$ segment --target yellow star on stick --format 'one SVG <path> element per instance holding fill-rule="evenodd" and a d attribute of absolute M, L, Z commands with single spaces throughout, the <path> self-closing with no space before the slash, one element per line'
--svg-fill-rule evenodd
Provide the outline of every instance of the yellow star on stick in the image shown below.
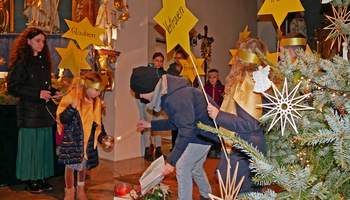
<path fill-rule="evenodd" d="M 189 33 L 196 23 L 197 23 L 198 19 L 186 8 L 184 0 L 162 0 L 163 4 L 163 8 L 161 10 L 153 19 L 165 30 L 166 34 L 167 54 L 178 44 L 183 48 L 186 53 L 190 54 L 190 42 Z"/>
<path fill-rule="evenodd" d="M 301 0 L 265 0 L 265 1 L 260 10 L 258 14 L 259 15 L 263 15 L 272 14 L 275 20 L 278 27 L 280 27 L 285 18 L 289 12 L 295 12 L 304 11 L 304 9 L 300 1 Z"/>
<path fill-rule="evenodd" d="M 61 36 L 63 37 L 76 40 L 81 49 L 85 49 L 88 45 L 92 44 L 97 45 L 104 45 L 99 36 L 105 32 L 105 29 L 101 28 L 93 27 L 87 18 L 84 18 L 81 22 L 77 23 L 66 19 L 65 20 L 69 28 L 69 30 L 64 34 Z"/>
<path fill-rule="evenodd" d="M 89 50 L 79 50 L 76 46 L 73 41 L 70 41 L 67 47 L 68 48 L 55 48 L 61 57 L 62 58 L 58 67 L 60 69 L 69 69 L 75 78 L 79 76 L 80 72 L 80 70 L 84 69 L 85 70 L 90 70 L 91 68 L 90 66 L 85 59 L 87 55 L 89 52 Z"/>
<path fill-rule="evenodd" d="M 179 60 L 181 64 L 183 67 L 181 72 L 180 75 L 181 76 L 187 75 L 191 81 L 192 82 L 194 81 L 197 75 L 192 63 L 191 56 L 194 62 L 199 75 L 205 75 L 205 73 L 201 67 L 204 61 L 204 58 L 200 58 L 200 59 L 195 58 L 195 57 L 191 51 L 190 54 L 187 59 Z"/>
<path fill-rule="evenodd" d="M 248 38 L 248 37 L 251 32 L 248 32 L 248 25 L 247 25 L 244 31 L 240 33 L 239 34 L 239 41 L 240 41 L 244 39 Z"/>

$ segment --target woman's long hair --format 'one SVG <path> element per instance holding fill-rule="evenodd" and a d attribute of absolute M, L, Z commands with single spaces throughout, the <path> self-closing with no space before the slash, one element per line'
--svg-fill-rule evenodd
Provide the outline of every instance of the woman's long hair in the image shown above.
<path fill-rule="evenodd" d="M 228 76 L 226 77 L 225 82 L 225 96 L 229 95 L 231 92 L 231 88 L 234 87 L 240 86 L 243 82 L 247 73 L 252 76 L 253 71 L 257 71 L 260 64 L 256 64 L 245 61 L 241 59 L 236 55 L 230 72 Z M 237 50 L 241 49 L 246 51 L 250 53 L 256 53 L 256 49 L 258 49 L 265 55 L 267 51 L 267 48 L 265 44 L 258 38 L 247 38 L 238 42 L 236 46 Z"/>
<path fill-rule="evenodd" d="M 37 36 L 37 35 L 42 34 L 45 36 L 44 48 L 43 49 L 39 54 L 43 57 L 45 66 L 49 67 L 50 71 L 52 70 L 52 63 L 51 56 L 47 43 L 46 36 L 42 30 L 35 28 L 28 28 L 20 34 L 12 46 L 11 52 L 10 56 L 9 67 L 11 67 L 20 62 L 25 61 L 30 65 L 34 63 L 34 53 L 31 47 L 27 42 L 28 38 L 30 40 Z"/>

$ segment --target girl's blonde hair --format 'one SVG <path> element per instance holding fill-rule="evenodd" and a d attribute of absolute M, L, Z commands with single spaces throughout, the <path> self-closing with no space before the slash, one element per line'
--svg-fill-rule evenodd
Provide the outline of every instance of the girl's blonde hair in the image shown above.
<path fill-rule="evenodd" d="M 240 86 L 242 84 L 247 72 L 251 77 L 253 72 L 258 70 L 259 65 L 263 65 L 261 64 L 257 64 L 251 63 L 241 59 L 236 55 L 230 72 L 228 76 L 226 77 L 225 82 L 225 96 L 229 95 L 231 92 L 231 88 L 234 87 Z M 240 41 L 236 44 L 237 50 L 241 49 L 250 53 L 256 53 L 256 49 L 257 49 L 265 55 L 266 55 L 267 49 L 266 45 L 258 38 L 247 38 Z"/>

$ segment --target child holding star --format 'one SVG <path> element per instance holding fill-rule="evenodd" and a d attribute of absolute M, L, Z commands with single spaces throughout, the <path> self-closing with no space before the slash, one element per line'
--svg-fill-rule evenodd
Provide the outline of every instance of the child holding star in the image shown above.
<path fill-rule="evenodd" d="M 97 142 L 104 145 L 105 147 L 109 145 L 113 147 L 114 143 L 108 144 L 106 143 L 106 135 L 101 119 L 101 111 L 103 102 L 100 97 L 102 77 L 96 72 L 92 72 L 87 74 L 78 82 L 83 82 L 83 85 L 75 84 L 62 99 L 57 110 L 57 117 L 62 124 L 65 124 L 59 158 L 59 163 L 65 165 L 65 200 L 74 200 L 74 194 L 75 190 L 74 185 L 74 171 L 77 171 L 77 198 L 81 200 L 87 200 L 84 189 L 86 170 L 96 167 L 99 163 L 98 159 Z M 60 128 L 62 127 L 58 126 L 58 132 L 61 133 Z"/>
<path fill-rule="evenodd" d="M 237 48 L 238 52 L 235 58 L 230 72 L 226 79 L 225 93 L 224 100 L 220 109 L 212 104 L 208 105 L 207 109 L 210 117 L 215 120 L 218 125 L 246 141 L 265 155 L 267 154 L 266 140 L 264 134 L 264 127 L 259 123 L 258 119 L 262 116 L 263 110 L 261 107 L 257 107 L 258 104 L 262 104 L 264 101 L 260 93 L 253 92 L 255 82 L 252 77 L 252 73 L 258 70 L 263 64 L 256 53 L 256 48 L 264 54 L 267 52 L 267 48 L 263 42 L 258 38 L 247 38 L 237 42 Z M 235 169 L 236 163 L 239 162 L 238 175 L 237 173 L 236 186 L 243 176 L 245 177 L 240 193 L 252 192 L 254 191 L 261 192 L 261 187 L 252 182 L 252 178 L 255 174 L 249 169 L 249 161 L 250 157 L 240 149 L 232 147 L 229 154 L 231 169 L 230 168 L 231 181 Z M 227 160 L 222 150 L 217 170 L 219 170 L 224 182 L 226 182 Z"/>

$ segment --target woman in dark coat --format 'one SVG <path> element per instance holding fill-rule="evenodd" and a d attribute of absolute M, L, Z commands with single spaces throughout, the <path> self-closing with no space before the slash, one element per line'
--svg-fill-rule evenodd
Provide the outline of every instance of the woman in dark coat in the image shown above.
<path fill-rule="evenodd" d="M 50 97 L 61 93 L 51 87 L 51 76 L 52 62 L 45 35 L 41 30 L 34 28 L 29 28 L 22 32 L 18 37 L 13 45 L 10 56 L 9 69 L 7 80 L 8 93 L 19 99 L 17 110 L 17 119 L 19 130 L 17 159 L 16 170 L 16 177 L 24 182 L 25 189 L 33 193 L 40 193 L 44 190 L 53 190 L 53 186 L 48 183 L 45 179 L 54 175 L 53 150 L 53 135 L 52 128 L 55 124 L 55 106 Z"/>

